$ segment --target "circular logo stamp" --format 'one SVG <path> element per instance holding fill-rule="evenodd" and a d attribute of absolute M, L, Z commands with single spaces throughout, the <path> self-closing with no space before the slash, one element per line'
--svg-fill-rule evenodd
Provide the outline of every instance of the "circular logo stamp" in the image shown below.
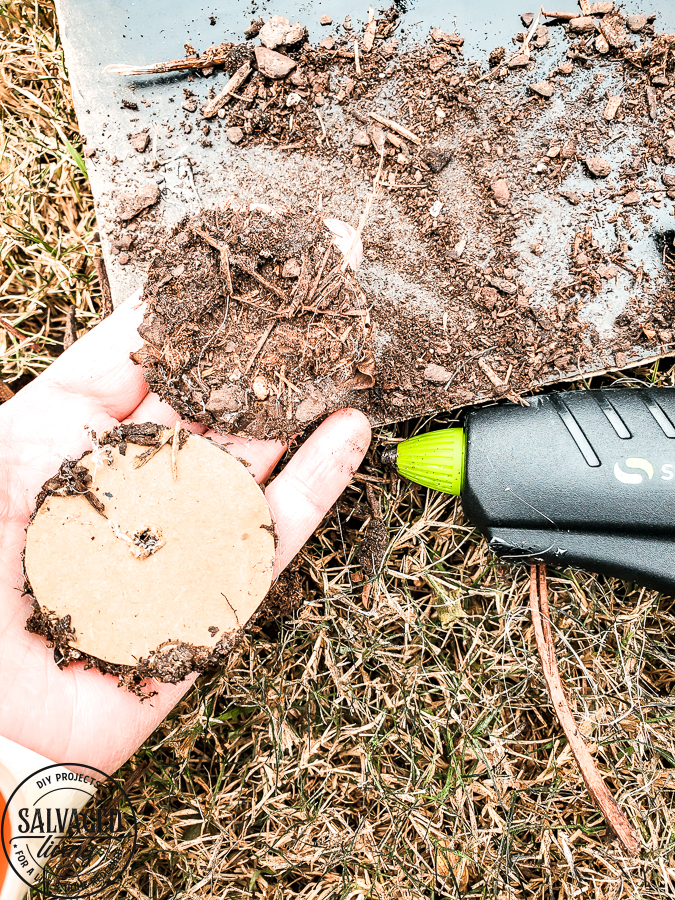
<path fill-rule="evenodd" d="M 125 789 L 102 771 L 87 765 L 69 763 L 64 765 L 51 765 L 34 772 L 17 786 L 5 804 L 0 825 L 2 848 L 10 867 L 23 882 L 46 896 L 57 898 L 85 898 L 93 896 L 118 881 L 133 857 L 137 834 L 137 819 Z"/>

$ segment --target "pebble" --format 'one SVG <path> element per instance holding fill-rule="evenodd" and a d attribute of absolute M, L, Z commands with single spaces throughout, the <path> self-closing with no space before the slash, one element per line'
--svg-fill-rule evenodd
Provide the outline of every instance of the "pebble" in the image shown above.
<path fill-rule="evenodd" d="M 220 119 L 224 119 L 226 115 L 226 110 L 222 108 L 218 111 L 217 115 Z"/>
<path fill-rule="evenodd" d="M 238 126 L 233 126 L 226 129 L 226 136 L 229 142 L 234 144 L 238 144 L 243 140 L 245 135 L 243 129 Z"/>
<path fill-rule="evenodd" d="M 554 86 L 549 82 L 544 81 L 544 82 L 533 83 L 529 85 L 530 90 L 534 93 L 546 99 L 550 99 L 554 93 Z"/>
<path fill-rule="evenodd" d="M 570 20 L 569 24 L 570 30 L 576 33 L 588 33 L 596 31 L 596 25 L 594 19 L 590 16 L 582 16 Z"/>
<path fill-rule="evenodd" d="M 508 68 L 514 68 L 523 67 L 529 65 L 531 60 L 529 56 L 523 53 L 518 53 L 513 57 L 509 60 L 507 64 Z"/>
<path fill-rule="evenodd" d="M 335 46 L 335 39 L 330 35 L 321 40 L 318 46 L 323 49 L 331 51 Z"/>
<path fill-rule="evenodd" d="M 280 15 L 274 15 L 264 24 L 259 33 L 259 38 L 262 45 L 272 50 L 279 46 L 291 46 L 299 42 L 305 36 L 305 28 L 298 22 L 291 26 L 288 19 Z"/>
<path fill-rule="evenodd" d="M 291 258 L 286 260 L 282 269 L 282 278 L 294 278 L 299 277 L 301 270 L 301 264 L 296 258 Z"/>
<path fill-rule="evenodd" d="M 430 70 L 434 73 L 436 73 L 446 65 L 447 65 L 450 60 L 450 54 L 441 54 L 437 56 L 430 59 L 428 65 Z"/>
<path fill-rule="evenodd" d="M 610 15 L 601 20 L 599 26 L 601 32 L 611 47 L 618 49 L 622 48 L 628 43 L 628 39 L 622 18 L 617 15 Z"/>
<path fill-rule="evenodd" d="M 523 24 L 528 29 L 532 24 L 534 20 L 534 13 L 528 12 L 521 15 L 520 17 Z"/>
<path fill-rule="evenodd" d="M 460 47 L 464 44 L 464 38 L 455 33 L 448 34 L 437 28 L 433 28 L 430 33 L 432 40 L 438 43 L 447 44 L 451 46 Z"/>
<path fill-rule="evenodd" d="M 580 200 L 579 195 L 575 192 L 571 190 L 567 189 L 559 189 L 558 193 L 563 197 L 571 204 L 575 206 L 579 204 Z"/>
<path fill-rule="evenodd" d="M 675 138 L 671 138 L 665 142 L 665 149 L 668 156 L 675 159 Z"/>
<path fill-rule="evenodd" d="M 431 217 L 436 218 L 440 213 L 443 206 L 442 202 L 440 200 L 436 200 L 429 209 L 429 213 Z"/>
<path fill-rule="evenodd" d="M 122 265 L 127 265 L 130 261 L 130 255 L 126 252 L 121 252 L 118 257 L 118 262 Z"/>
<path fill-rule="evenodd" d="M 575 140 L 569 139 L 563 143 L 560 154 L 561 158 L 566 160 L 575 158 L 577 153 Z"/>
<path fill-rule="evenodd" d="M 506 207 L 510 199 L 510 192 L 507 181 L 504 179 L 499 179 L 491 184 L 491 189 L 494 195 L 495 202 L 500 206 Z"/>
<path fill-rule="evenodd" d="M 675 173 L 670 173 L 662 172 L 661 177 L 662 183 L 667 187 L 675 187 Z"/>
<path fill-rule="evenodd" d="M 145 209 L 159 202 L 161 195 L 158 187 L 153 184 L 149 184 L 135 191 L 126 192 L 121 195 L 117 203 L 116 210 L 118 216 L 124 221 L 129 221 Z"/>
<path fill-rule="evenodd" d="M 146 130 L 141 132 L 129 135 L 129 140 L 134 150 L 138 152 L 144 152 L 147 148 L 150 141 L 150 135 Z"/>
<path fill-rule="evenodd" d="M 517 294 L 517 285 L 502 278 L 492 276 L 487 279 L 489 284 L 500 291 L 509 295 Z"/>
<path fill-rule="evenodd" d="M 603 118 L 607 121 L 613 120 L 622 102 L 622 96 L 609 96 L 605 109 L 603 113 Z"/>
<path fill-rule="evenodd" d="M 597 271 L 601 278 L 607 279 L 611 279 L 616 278 L 619 273 L 618 267 L 611 265 L 600 265 L 597 267 Z"/>
<path fill-rule="evenodd" d="M 259 375 L 254 378 L 252 386 L 253 393 L 257 400 L 264 401 L 269 395 L 269 386 L 265 376 Z"/>
<path fill-rule="evenodd" d="M 295 417 L 297 421 L 302 423 L 311 421 L 323 413 L 326 409 L 326 404 L 324 400 L 308 397 L 299 404 L 295 412 Z"/>
<path fill-rule="evenodd" d="M 595 176 L 601 178 L 606 178 L 611 172 L 611 165 L 606 161 L 599 157 L 592 156 L 586 158 L 585 163 L 590 172 Z"/>
<path fill-rule="evenodd" d="M 603 0 L 603 2 L 593 2 L 590 7 L 590 11 L 591 15 L 605 15 L 611 13 L 614 9 L 614 3 L 609 0 Z"/>
<path fill-rule="evenodd" d="M 558 72 L 563 75 L 569 75 L 572 73 L 574 66 L 572 62 L 568 62 L 561 64 L 558 68 Z"/>
<path fill-rule="evenodd" d="M 370 138 L 367 132 L 363 130 L 359 130 L 354 134 L 353 141 L 354 145 L 364 147 L 370 146 Z"/>
<path fill-rule="evenodd" d="M 437 364 L 428 364 L 424 370 L 423 377 L 428 381 L 434 383 L 447 383 L 452 377 L 452 372 L 445 368 Z"/>
<path fill-rule="evenodd" d="M 435 174 L 439 174 L 449 163 L 453 157 L 452 151 L 448 150 L 435 150 L 431 149 L 421 153 L 421 159 L 431 170 Z"/>
<path fill-rule="evenodd" d="M 299 94 L 294 92 L 290 92 L 287 97 L 286 102 L 286 107 L 292 108 L 300 104 L 302 100 L 302 98 Z"/>
<path fill-rule="evenodd" d="M 623 197 L 622 202 L 622 206 L 634 206 L 639 204 L 640 200 L 640 194 L 636 191 L 631 191 Z"/>
<path fill-rule="evenodd" d="M 284 78 L 297 66 L 296 62 L 290 58 L 273 50 L 263 47 L 256 47 L 255 50 L 256 61 L 259 71 L 267 77 L 274 79 Z"/>
<path fill-rule="evenodd" d="M 320 17 L 320 24 L 323 26 L 331 25 L 333 20 L 332 19 L 329 15 L 325 14 Z"/>
<path fill-rule="evenodd" d="M 542 49 L 549 45 L 550 39 L 549 28 L 545 25 L 540 25 L 536 28 L 532 45 L 538 49 Z"/>
<path fill-rule="evenodd" d="M 595 47 L 597 51 L 601 54 L 605 54 L 609 52 L 609 45 L 607 41 L 602 34 L 598 34 L 595 40 Z"/>
<path fill-rule="evenodd" d="M 581 252 L 576 255 L 575 260 L 576 266 L 584 267 L 588 265 L 589 261 L 589 257 L 585 253 Z"/>
<path fill-rule="evenodd" d="M 245 397 L 242 389 L 235 385 L 230 385 L 212 391 L 205 406 L 208 411 L 219 414 L 238 411 L 244 405 Z"/>
<path fill-rule="evenodd" d="M 629 30 L 634 33 L 638 33 L 644 29 L 647 24 L 647 16 L 643 14 L 635 14 L 627 16 L 626 20 L 626 24 Z"/>
<path fill-rule="evenodd" d="M 187 98 L 183 100 L 182 105 L 183 109 L 189 112 L 194 112 L 197 108 L 197 103 L 196 99 L 191 97 L 192 98 Z"/>

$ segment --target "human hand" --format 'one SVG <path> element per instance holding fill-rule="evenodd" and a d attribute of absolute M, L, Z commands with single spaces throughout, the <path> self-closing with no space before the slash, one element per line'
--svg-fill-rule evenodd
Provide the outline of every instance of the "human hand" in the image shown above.
<path fill-rule="evenodd" d="M 142 743 L 192 685 L 194 677 L 176 685 L 149 683 L 157 695 L 143 701 L 117 686 L 117 679 L 77 662 L 60 671 L 44 639 L 24 631 L 31 601 L 22 594 L 23 580 L 21 556 L 25 543 L 25 532 L 40 486 L 55 474 L 64 458 L 77 458 L 90 447 L 86 426 L 100 434 L 123 421 L 152 422 L 172 426 L 178 418 L 170 407 L 148 392 L 140 367 L 131 362 L 128 355 L 142 344 L 136 330 L 144 314 L 137 294 L 59 357 L 49 369 L 0 408 L 0 622 L 0 734 L 57 762 L 82 763 L 113 773 Z M 274 575 L 279 574 L 305 543 L 359 466 L 371 438 L 367 419 L 355 410 L 344 410 L 331 415 L 303 445 L 265 491 L 279 537 Z M 228 449 L 248 461 L 257 482 L 265 482 L 286 448 L 280 441 L 258 441 L 206 432 L 209 437 L 228 444 Z M 203 426 L 189 426 L 203 434 Z"/>

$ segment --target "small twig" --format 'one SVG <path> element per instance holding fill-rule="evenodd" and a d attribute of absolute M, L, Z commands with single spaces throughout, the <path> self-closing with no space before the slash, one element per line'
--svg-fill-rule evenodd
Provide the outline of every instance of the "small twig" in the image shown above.
<path fill-rule="evenodd" d="M 98 277 L 101 290 L 101 302 L 103 317 L 109 316 L 114 310 L 110 285 L 104 260 L 102 256 L 96 255 L 93 258 L 93 263 Z"/>
<path fill-rule="evenodd" d="M 76 326 L 76 309 L 74 305 L 69 305 L 66 316 L 63 345 L 65 350 L 74 344 L 77 339 Z"/>
<path fill-rule="evenodd" d="M 547 18 L 558 19 L 568 21 L 579 17 L 579 14 L 576 12 L 571 13 L 567 12 L 561 12 L 557 11 L 551 12 L 545 12 L 542 7 L 542 15 Z"/>
<path fill-rule="evenodd" d="M 370 213 L 373 203 L 377 197 L 383 167 L 384 155 L 384 146 L 380 151 L 380 160 L 378 168 L 373 184 L 373 188 L 367 200 L 361 217 L 348 251 L 345 256 L 341 269 L 344 273 L 349 265 L 349 261 L 360 238 Z"/>
<path fill-rule="evenodd" d="M 321 140 L 325 139 L 327 136 L 326 128 L 320 113 L 318 110 L 314 110 L 320 123 L 322 131 L 322 135 Z"/>
<path fill-rule="evenodd" d="M 127 76 L 159 74 L 175 71 L 205 68 L 227 62 L 231 55 L 232 45 L 226 45 L 228 49 L 221 49 L 221 44 L 210 48 L 202 55 L 141 66 L 136 66 L 128 64 L 110 64 L 103 69 L 104 73 L 112 73 Z"/>
<path fill-rule="evenodd" d="M 204 106 L 201 114 L 206 118 L 211 118 L 217 114 L 220 109 L 224 106 L 249 76 L 252 70 L 251 63 L 247 61 L 239 67 L 229 80 L 221 92 Z"/>
<path fill-rule="evenodd" d="M 540 19 L 543 13 L 543 7 L 540 7 L 539 11 L 530 28 L 523 42 L 521 50 L 522 53 L 529 57 L 530 53 L 529 44 L 539 24 Z"/>
<path fill-rule="evenodd" d="M 178 476 L 177 469 L 177 457 L 179 448 L 180 430 L 180 420 L 175 423 L 172 437 L 171 458 L 172 476 L 174 481 L 177 481 Z"/>
<path fill-rule="evenodd" d="M 354 54 L 355 70 L 357 75 L 361 76 L 362 73 L 360 64 L 359 49 L 358 41 L 355 37 L 354 42 Z"/>
<path fill-rule="evenodd" d="M 255 268 L 242 257 L 236 255 L 232 260 L 233 263 L 252 277 L 265 288 L 273 293 L 286 304 L 291 303 L 285 292 L 268 281 L 256 272 Z"/>
<path fill-rule="evenodd" d="M 0 317 L 0 326 L 22 343 L 22 346 L 26 347 L 32 351 L 37 353 L 41 352 L 41 348 L 36 343 L 31 342 L 4 318 Z"/>
<path fill-rule="evenodd" d="M 248 373 L 259 353 L 265 344 L 277 323 L 276 321 L 270 324 L 259 340 L 255 348 L 244 369 L 244 374 Z"/>
<path fill-rule="evenodd" d="M 421 144 L 421 140 L 412 132 L 398 123 L 379 114 L 374 112 L 370 112 L 369 115 L 372 119 L 396 132 L 408 140 L 418 145 Z"/>
<path fill-rule="evenodd" d="M 639 836 L 619 807 L 604 781 L 575 723 L 561 680 L 551 630 L 545 565 L 532 564 L 530 576 L 530 606 L 537 646 L 548 691 L 556 713 L 591 797 L 624 848 L 632 856 L 637 856 L 640 850 Z"/>

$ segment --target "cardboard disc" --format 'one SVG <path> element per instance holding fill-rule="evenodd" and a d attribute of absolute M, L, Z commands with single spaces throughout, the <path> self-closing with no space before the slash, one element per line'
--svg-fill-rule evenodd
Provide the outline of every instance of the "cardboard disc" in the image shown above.
<path fill-rule="evenodd" d="M 47 496 L 28 528 L 25 558 L 26 572 L 33 594 L 42 609 L 54 612 L 59 617 L 70 615 L 74 635 L 69 642 L 73 648 L 106 662 L 131 666 L 161 648 L 183 643 L 212 649 L 226 634 L 238 632 L 260 605 L 271 585 L 275 546 L 270 511 L 263 494 L 246 467 L 212 441 L 190 434 L 174 457 L 176 476 L 174 480 L 171 442 L 167 442 L 140 468 L 136 459 L 146 448 L 128 444 L 84 456 L 79 464 L 93 476 L 88 492 L 104 505 L 100 513 L 82 493 Z"/>

